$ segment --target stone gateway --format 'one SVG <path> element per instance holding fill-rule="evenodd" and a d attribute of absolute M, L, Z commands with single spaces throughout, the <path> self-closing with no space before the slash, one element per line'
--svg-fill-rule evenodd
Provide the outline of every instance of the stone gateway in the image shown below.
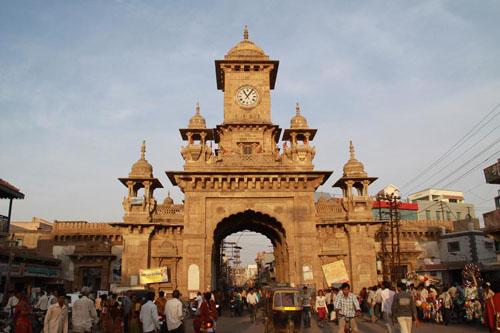
<path fill-rule="evenodd" d="M 155 200 L 154 191 L 163 186 L 153 173 L 153 168 L 146 159 L 146 146 L 143 142 L 139 160 L 134 163 L 128 177 L 118 178 L 127 189 L 123 202 L 124 215 L 123 222 L 99 223 L 56 221 L 50 235 L 44 236 L 51 241 L 53 254 L 62 260 L 74 274 L 72 285 L 75 289 L 89 283 L 92 275 L 99 271 L 102 277 L 92 280 L 96 289 L 140 287 L 140 270 L 167 267 L 168 282 L 156 283 L 148 286 L 168 291 L 178 287 L 184 295 L 220 287 L 221 245 L 226 236 L 239 231 L 248 230 L 263 234 L 271 240 L 274 248 L 276 281 L 298 285 L 308 284 L 321 289 L 327 285 L 322 269 L 323 265 L 342 260 L 355 290 L 376 284 L 381 278 L 377 265 L 381 250 L 379 235 L 381 222 L 372 218 L 372 201 L 367 188 L 377 178 L 369 176 L 361 162 L 356 159 L 354 146 L 350 142 L 348 159 L 341 176 L 334 185 L 342 190 L 342 197 L 315 199 L 316 190 L 331 176 L 332 171 L 315 170 L 313 162 L 316 152 L 312 142 L 317 132 L 308 122 L 297 103 L 288 127 L 283 130 L 271 120 L 271 93 L 277 79 L 279 61 L 273 60 L 250 39 L 245 28 L 243 39 L 227 52 L 222 60 L 215 60 L 216 83 L 224 98 L 224 121 L 213 128 L 208 127 L 198 104 L 186 127 L 179 130 L 185 145 L 180 149 L 184 163 L 183 170 L 166 172 L 170 182 L 184 193 L 184 204 L 175 204 L 170 195 L 162 202 Z M 409 271 L 415 270 L 415 261 L 422 252 L 416 240 L 422 241 L 436 239 L 442 229 L 437 224 L 421 223 L 417 226 L 402 221 L 402 262 Z"/>

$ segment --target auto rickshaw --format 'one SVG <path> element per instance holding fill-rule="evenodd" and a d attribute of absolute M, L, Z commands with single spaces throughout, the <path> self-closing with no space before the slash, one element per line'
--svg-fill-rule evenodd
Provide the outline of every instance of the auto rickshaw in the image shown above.
<path fill-rule="evenodd" d="M 301 326 L 302 309 L 300 299 L 300 290 L 295 288 L 285 287 L 280 287 L 264 290 L 265 310 L 264 308 L 265 318 L 265 333 L 299 333 Z"/>

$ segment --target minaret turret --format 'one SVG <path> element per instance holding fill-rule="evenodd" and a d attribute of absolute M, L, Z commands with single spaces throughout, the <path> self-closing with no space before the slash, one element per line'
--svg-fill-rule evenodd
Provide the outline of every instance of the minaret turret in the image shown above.
<path fill-rule="evenodd" d="M 156 188 L 163 188 L 163 187 L 159 180 L 153 176 L 153 169 L 151 164 L 145 159 L 146 145 L 144 140 L 141 146 L 141 152 L 140 159 L 134 163 L 127 178 L 118 178 L 128 189 L 128 194 L 124 198 L 122 204 L 125 212 L 124 219 L 125 223 L 148 223 L 152 221 L 152 214 L 156 207 L 156 202 L 153 193 Z M 143 193 L 140 193 L 143 188 Z"/>

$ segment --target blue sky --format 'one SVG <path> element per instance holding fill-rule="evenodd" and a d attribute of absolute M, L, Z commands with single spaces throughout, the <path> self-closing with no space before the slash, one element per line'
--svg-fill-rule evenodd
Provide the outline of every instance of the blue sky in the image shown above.
<path fill-rule="evenodd" d="M 182 194 L 170 184 L 163 171 L 182 169 L 178 128 L 185 127 L 197 100 L 210 127 L 222 122 L 222 93 L 216 89 L 213 60 L 219 59 L 242 38 L 242 25 L 249 25 L 250 38 L 280 63 L 276 87 L 272 94 L 272 119 L 286 128 L 298 100 L 311 126 L 320 129 L 315 141 L 317 169 L 334 170 L 333 176 L 321 190 L 330 191 L 348 157 L 348 140 L 353 139 L 360 160 L 364 163 L 369 174 L 381 178 L 372 186 L 371 194 L 390 183 L 402 185 L 439 157 L 500 101 L 500 45 L 497 40 L 500 29 L 500 2 L 494 1 L 268 1 L 247 2 L 229 1 L 4 1 L 0 3 L 0 147 L 3 157 L 0 166 L 0 176 L 18 186 L 26 195 L 26 200 L 15 202 L 13 219 L 20 220 L 37 216 L 48 219 L 72 219 L 96 221 L 117 221 L 122 217 L 121 200 L 127 191 L 115 178 L 126 176 L 139 154 L 141 139 L 147 139 L 147 157 L 166 189 L 157 192 L 157 199 L 162 201 L 168 189 L 179 202 Z M 494 146 L 448 178 L 455 178 L 491 155 L 490 164 L 497 158 L 500 117 L 495 117 L 452 156 L 457 160 L 432 180 L 431 172 L 412 185 L 417 190 L 428 187 L 490 144 Z M 466 200 L 476 204 L 478 214 L 492 209 L 497 186 L 484 184 L 482 169 L 478 167 L 465 177 L 447 187 L 465 191 Z M 491 130 L 489 135 L 470 151 L 466 149 Z M 6 214 L 6 202 L 1 202 L 0 213 Z"/>

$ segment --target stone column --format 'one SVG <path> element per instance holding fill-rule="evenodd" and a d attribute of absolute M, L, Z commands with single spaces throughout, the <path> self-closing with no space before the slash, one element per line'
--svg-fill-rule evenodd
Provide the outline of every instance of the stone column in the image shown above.
<path fill-rule="evenodd" d="M 351 275 L 351 283 L 355 292 L 359 292 L 364 287 L 374 286 L 377 282 L 376 260 L 375 237 L 375 232 L 376 228 L 367 224 L 361 223 L 346 225 L 346 230 L 350 244 L 350 252 L 347 259 L 348 271 Z"/>
<path fill-rule="evenodd" d="M 123 239 L 122 269 L 121 276 L 121 286 L 131 286 L 131 276 L 137 276 L 137 282 L 139 285 L 139 269 L 146 269 L 150 267 L 150 238 L 154 228 L 153 226 L 137 226 L 129 225 L 127 229 L 125 229 L 122 235 Z"/>

